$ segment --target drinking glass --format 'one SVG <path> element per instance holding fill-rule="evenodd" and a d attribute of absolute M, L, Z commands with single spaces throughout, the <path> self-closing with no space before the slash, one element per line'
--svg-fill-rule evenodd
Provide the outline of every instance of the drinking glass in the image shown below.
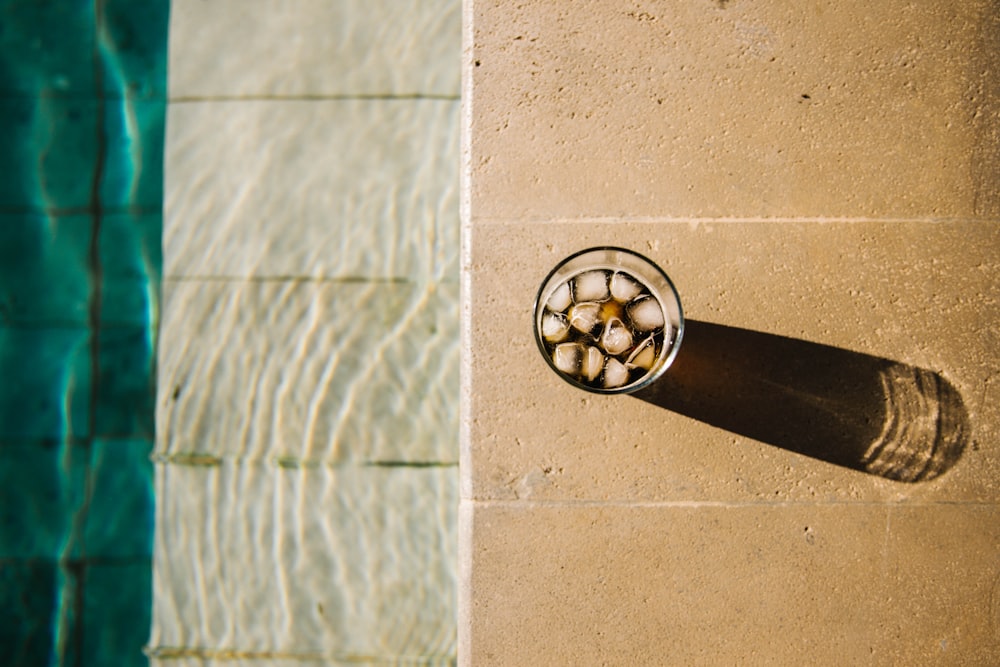
<path fill-rule="evenodd" d="M 639 253 L 623 248 L 607 246 L 586 249 L 569 256 L 557 265 L 542 282 L 534 306 L 534 332 L 539 349 L 551 368 L 570 384 L 590 392 L 605 394 L 631 393 L 651 384 L 665 372 L 677 355 L 683 334 L 684 322 L 679 296 L 671 280 L 659 266 Z"/>

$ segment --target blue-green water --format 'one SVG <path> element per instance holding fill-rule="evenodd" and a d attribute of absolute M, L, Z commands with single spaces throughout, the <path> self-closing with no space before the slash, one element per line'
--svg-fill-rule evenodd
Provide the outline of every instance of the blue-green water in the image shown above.
<path fill-rule="evenodd" d="M 151 452 L 153 437 L 155 346 L 161 265 L 162 156 L 166 93 L 167 0 L 0 0 L 0 373 L 0 665 L 130 666 L 148 662 L 141 651 L 150 632 L 153 495 Z"/>

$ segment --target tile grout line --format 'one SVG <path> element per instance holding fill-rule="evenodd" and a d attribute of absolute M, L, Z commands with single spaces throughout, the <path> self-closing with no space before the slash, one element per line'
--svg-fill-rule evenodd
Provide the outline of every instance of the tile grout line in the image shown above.
<path fill-rule="evenodd" d="M 62 437 L 52 436 L 35 437 L 23 436 L 0 436 L 0 451 L 5 447 L 32 446 L 38 445 L 52 447 L 56 447 L 60 445 L 85 446 L 90 442 L 87 435 L 68 435 Z M 151 437 L 149 433 L 128 432 L 110 432 L 97 432 L 93 438 L 111 441 L 133 441 L 137 440 L 148 441 Z M 106 326 L 102 328 L 110 328 Z"/>
<path fill-rule="evenodd" d="M 238 660 L 258 660 L 333 661 L 363 664 L 376 663 L 390 663 L 394 665 L 439 665 L 444 661 L 452 665 L 455 658 L 453 653 L 421 655 L 369 655 L 349 654 L 325 651 L 309 652 L 296 652 L 277 650 L 242 650 L 230 648 L 156 646 L 146 648 L 144 652 L 149 657 L 160 661 L 194 659 L 225 661 Z"/>
<path fill-rule="evenodd" d="M 296 95 L 260 94 L 205 96 L 196 95 L 168 97 L 167 104 L 220 103 L 249 102 L 319 102 L 326 101 L 330 102 L 343 101 L 426 101 L 461 102 L 461 95 L 445 94 L 403 93 L 405 94 L 302 94 Z"/>
<path fill-rule="evenodd" d="M 449 460 L 371 460 L 349 461 L 329 461 L 280 456 L 260 458 L 233 456 L 222 456 L 205 452 L 182 452 L 180 453 L 155 453 L 150 456 L 150 461 L 155 465 L 186 467 L 220 467 L 224 465 L 243 466 L 258 465 L 287 470 L 380 468 L 385 469 L 407 468 L 412 469 L 429 469 L 458 468 L 459 462 Z"/>
<path fill-rule="evenodd" d="M 101 43 L 104 17 L 104 0 L 93 0 L 95 40 L 92 55 L 96 104 L 96 152 L 90 187 L 88 210 L 91 221 L 91 233 L 88 251 L 88 267 L 91 286 L 88 320 L 90 332 L 90 377 L 87 433 L 83 443 L 86 459 L 84 467 L 85 477 L 82 502 L 73 519 L 73 530 L 69 543 L 79 550 L 80 554 L 86 555 L 86 527 L 93 496 L 92 459 L 97 428 L 98 398 L 100 394 L 100 365 L 101 315 L 103 307 L 103 267 L 100 254 L 100 241 L 103 217 L 101 191 L 107 157 L 107 138 L 105 130 L 105 99 L 103 94 L 104 76 L 101 49 Z M 60 641 L 59 660 L 66 660 L 66 648 L 72 645 L 76 667 L 82 667 L 84 658 L 85 626 L 86 563 L 82 559 L 65 565 L 74 579 L 73 625 L 64 645 Z"/>
<path fill-rule="evenodd" d="M 12 216 L 17 215 L 43 215 L 50 218 L 67 217 L 81 217 L 90 215 L 93 210 L 89 202 L 86 206 L 70 207 L 63 208 L 42 206 L 34 207 L 26 206 L 0 207 L 0 215 Z M 162 213 L 162 206 L 141 205 L 135 205 L 104 207 L 101 212 L 105 215 L 128 215 L 135 216 L 158 215 Z"/>
<path fill-rule="evenodd" d="M 188 275 L 175 275 L 171 276 L 165 276 L 160 280 L 167 282 L 183 283 L 188 282 L 195 283 L 199 282 L 214 283 L 275 283 L 290 282 L 313 283 L 366 284 L 397 284 L 402 285 L 419 284 L 421 281 L 406 277 L 378 277 L 348 276 L 338 277 L 280 275 L 266 276 Z M 427 282 L 435 283 L 440 281 L 431 280 Z"/>
<path fill-rule="evenodd" d="M 256 276 L 198 275 L 174 275 L 161 278 L 161 283 L 180 284 L 282 284 L 286 283 L 341 285 L 371 285 L 394 286 L 459 286 L 459 280 L 451 278 L 370 277 L 354 276 L 327 276 L 261 275 Z"/>
<path fill-rule="evenodd" d="M 67 101 L 94 101 L 93 92 L 86 93 L 79 91 L 55 91 L 48 89 L 37 93 L 17 92 L 0 94 L 0 100 L 32 100 Z M 116 92 L 109 93 L 105 90 L 102 94 L 105 100 L 124 101 L 135 103 L 161 104 L 169 99 L 163 94 L 136 94 Z"/>
<path fill-rule="evenodd" d="M 145 564 L 151 563 L 152 555 L 139 555 L 135 556 L 64 558 L 49 558 L 36 556 L 18 557 L 8 557 L 0 558 L 0 567 L 12 564 L 55 564 L 67 568 L 94 566 L 115 566 Z"/>
<path fill-rule="evenodd" d="M 52 319 L 24 320 L 11 319 L 0 324 L 0 329 L 9 327 L 26 330 L 50 330 L 71 331 L 85 329 L 90 331 L 90 318 L 88 314 L 86 321 L 81 319 L 77 321 Z M 110 329 L 114 330 L 129 329 L 134 330 L 148 328 L 145 323 L 123 320 L 106 320 L 101 325 L 102 329 Z M 62 441 L 86 439 L 86 436 L 67 436 L 62 437 Z M 4 436 L 0 436 L 0 447 L 5 440 Z M 31 440 L 47 440 L 48 438 L 42 437 Z"/>
<path fill-rule="evenodd" d="M 85 594 L 86 578 L 85 574 L 87 566 L 84 561 L 68 561 L 64 563 L 60 560 L 60 565 L 68 571 L 74 583 L 72 605 L 73 603 L 73 625 L 71 626 L 72 634 L 63 641 L 57 641 L 60 665 L 66 658 L 67 647 L 71 644 L 75 655 L 74 667 L 84 667 L 83 659 L 84 637 L 84 622 L 83 618 L 84 608 L 83 598 Z M 65 598 L 60 606 L 63 616 L 59 623 L 61 627 L 67 622 L 65 611 Z"/>
<path fill-rule="evenodd" d="M 88 324 L 91 332 L 90 345 L 90 390 L 91 394 L 88 414 L 87 445 L 92 444 L 97 430 L 97 397 L 100 387 L 100 349 L 101 315 L 103 308 L 103 267 L 100 252 L 100 240 L 103 218 L 101 189 L 107 157 L 107 140 L 104 124 L 105 102 L 103 94 L 103 71 L 99 44 L 104 5 L 103 0 L 94 0 L 95 30 L 97 37 L 93 55 L 97 117 L 95 130 L 96 138 L 96 152 L 87 210 L 91 223 L 91 233 L 88 251 L 88 270 L 92 281 L 88 314 Z"/>

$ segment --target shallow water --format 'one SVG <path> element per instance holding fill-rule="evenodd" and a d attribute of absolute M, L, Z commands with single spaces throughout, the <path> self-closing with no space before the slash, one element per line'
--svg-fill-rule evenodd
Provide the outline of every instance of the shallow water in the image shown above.
<path fill-rule="evenodd" d="M 0 118 L 4 131 L 0 154 L 0 326 L 0 508 L 0 659 L 4 665 L 146 665 L 142 649 L 149 637 L 153 519 L 152 462 L 155 332 L 157 328 L 161 263 L 163 133 L 166 99 L 166 43 L 169 2 L 96 1 L 4 2 L 0 14 Z"/>

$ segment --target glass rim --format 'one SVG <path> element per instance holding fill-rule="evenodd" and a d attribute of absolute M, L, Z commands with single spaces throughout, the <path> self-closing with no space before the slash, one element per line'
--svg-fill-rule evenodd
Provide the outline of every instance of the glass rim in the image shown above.
<path fill-rule="evenodd" d="M 532 328 L 537 345 L 548 366 L 562 379 L 570 385 L 591 393 L 602 394 L 612 394 L 633 393 L 648 386 L 659 378 L 673 363 L 679 351 L 684 331 L 685 320 L 681 301 L 675 285 L 668 275 L 658 264 L 639 252 L 619 246 L 604 245 L 589 247 L 572 253 L 556 264 L 543 279 L 535 297 L 532 313 L 533 323 Z M 592 387 L 576 380 L 564 373 L 554 366 L 539 330 L 539 319 L 544 310 L 543 295 L 555 275 L 568 264 L 585 254 L 601 252 L 619 252 L 636 258 L 657 272 L 665 282 L 670 291 L 669 295 L 660 295 L 661 306 L 664 310 L 664 316 L 669 320 L 670 314 L 662 300 L 671 295 L 677 311 L 676 333 L 673 337 L 670 349 L 658 368 L 630 384 L 612 388 Z M 637 276 L 649 289 L 654 289 L 649 283 L 649 279 L 641 275 Z"/>

